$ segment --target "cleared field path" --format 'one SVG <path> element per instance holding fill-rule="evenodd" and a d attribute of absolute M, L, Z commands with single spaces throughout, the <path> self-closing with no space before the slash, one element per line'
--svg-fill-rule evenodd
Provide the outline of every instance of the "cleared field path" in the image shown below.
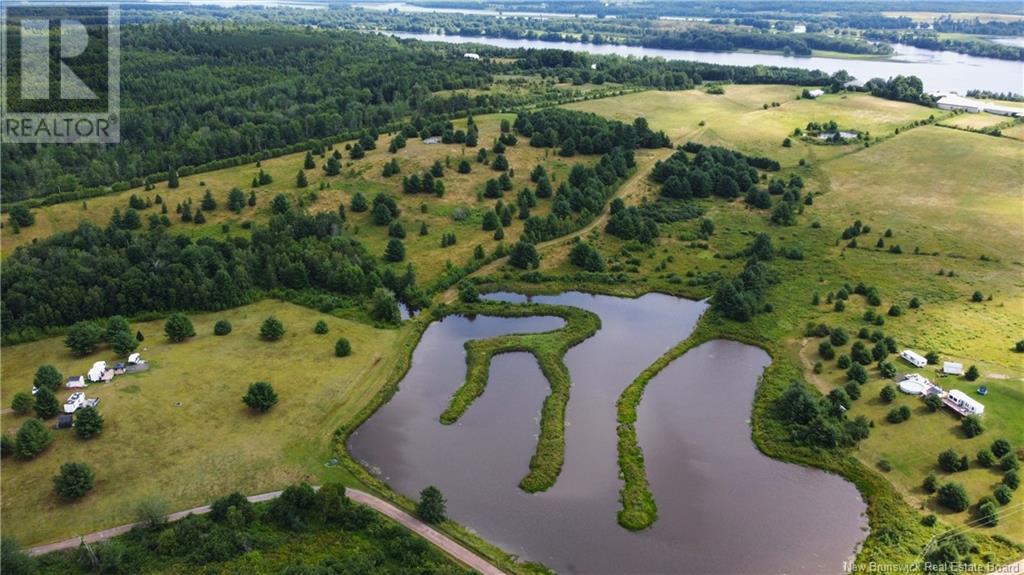
<path fill-rule="evenodd" d="M 409 529 L 463 564 L 483 575 L 504 575 L 504 572 L 486 561 L 459 543 L 413 516 L 390 503 L 366 492 L 346 487 L 346 495 L 353 501 L 368 506 Z M 136 526 L 135 522 L 57 542 L 38 546 L 27 549 L 27 553 L 34 556 L 78 547 L 83 542 L 94 543 L 106 540 L 126 533 Z M 193 514 L 199 515 L 209 513 L 211 509 L 209 505 L 205 505 L 167 515 L 166 520 L 171 523 Z M 247 497 L 252 503 L 268 501 L 279 497 L 283 491 L 275 491 Z"/>

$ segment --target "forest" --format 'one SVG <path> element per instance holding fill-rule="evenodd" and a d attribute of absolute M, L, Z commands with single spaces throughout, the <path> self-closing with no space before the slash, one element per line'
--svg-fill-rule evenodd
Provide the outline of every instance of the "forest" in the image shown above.
<path fill-rule="evenodd" d="M 47 202 L 74 199 L 162 180 L 172 167 L 181 175 L 221 168 L 328 143 L 348 133 L 355 138 L 363 129 L 394 130 L 404 118 L 485 112 L 537 102 L 496 92 L 475 97 L 434 95 L 439 91 L 488 87 L 494 73 L 521 72 L 552 76 L 575 83 L 611 82 L 664 89 L 685 89 L 705 81 L 752 83 L 822 84 L 829 78 L 818 71 L 765 67 L 749 68 L 687 62 L 598 57 L 553 50 L 484 50 L 489 57 L 518 57 L 517 62 L 474 61 L 461 58 L 461 48 L 351 32 L 321 31 L 313 33 L 293 27 L 174 22 L 126 26 L 123 31 L 122 142 L 116 146 L 5 146 L 0 152 L 5 205 L 28 198 L 50 197 Z M 593 62 L 602 62 L 598 73 L 590 68 Z M 440 58 L 449 65 L 436 66 Z"/>

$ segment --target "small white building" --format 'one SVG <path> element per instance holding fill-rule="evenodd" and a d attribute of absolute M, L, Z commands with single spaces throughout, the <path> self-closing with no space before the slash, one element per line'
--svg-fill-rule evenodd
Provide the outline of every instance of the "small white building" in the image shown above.
<path fill-rule="evenodd" d="M 468 52 L 464 54 L 464 58 L 469 59 L 476 60 L 480 60 L 481 58 L 479 54 L 470 52 Z"/>
<path fill-rule="evenodd" d="M 946 375 L 953 375 L 960 376 L 964 374 L 964 369 L 962 363 L 952 362 L 943 362 L 942 373 Z"/>
<path fill-rule="evenodd" d="M 106 361 L 96 361 L 88 372 L 87 377 L 90 382 L 98 382 L 103 380 L 104 374 L 107 369 Z"/>
<path fill-rule="evenodd" d="M 72 414 L 80 408 L 86 406 L 86 400 L 84 392 L 75 392 L 65 402 L 63 410 L 68 414 Z"/>
<path fill-rule="evenodd" d="M 982 415 L 985 409 L 984 405 L 970 397 L 965 393 L 959 390 L 953 390 L 949 391 L 944 400 L 946 404 L 962 415 Z"/>
<path fill-rule="evenodd" d="M 84 388 L 87 386 L 84 377 L 79 375 L 68 378 L 65 385 L 67 389 Z"/>
<path fill-rule="evenodd" d="M 816 98 L 821 96 L 825 94 L 824 90 L 820 89 L 815 89 L 807 91 L 808 95 L 808 96 L 812 98 Z"/>
<path fill-rule="evenodd" d="M 907 362 L 916 367 L 921 368 L 925 367 L 928 363 L 926 358 L 909 349 L 905 349 L 900 353 L 900 357 Z"/>

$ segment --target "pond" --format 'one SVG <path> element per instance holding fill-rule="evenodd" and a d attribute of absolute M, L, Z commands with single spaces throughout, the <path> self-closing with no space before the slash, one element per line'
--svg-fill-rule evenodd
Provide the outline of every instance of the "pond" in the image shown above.
<path fill-rule="evenodd" d="M 412 365 L 395 396 L 351 436 L 350 453 L 398 491 L 415 500 L 426 485 L 437 485 L 447 497 L 449 516 L 523 560 L 539 561 L 561 573 L 837 573 L 866 535 L 865 505 L 854 486 L 835 475 L 771 460 L 757 451 L 750 438 L 749 417 L 756 381 L 771 359 L 761 349 L 723 340 L 706 343 L 677 360 L 652 380 L 639 407 L 638 438 L 645 452 L 652 491 L 659 505 L 659 520 L 645 532 L 632 533 L 617 525 L 619 479 L 617 466 L 615 401 L 637 374 L 692 331 L 706 304 L 653 293 L 634 299 L 572 293 L 531 298 L 534 302 L 573 305 L 599 314 L 603 325 L 598 333 L 569 351 L 565 359 L 574 381 L 566 417 L 566 461 L 556 484 L 548 491 L 531 495 L 518 490 L 518 482 L 527 472 L 539 430 L 539 411 L 549 388 L 532 354 L 518 353 L 495 356 L 487 390 L 455 425 L 442 426 L 437 419 L 465 377 L 464 341 L 503 334 L 547 331 L 563 325 L 559 318 L 450 317 L 430 325 L 414 353 Z M 527 298 L 513 294 L 491 294 L 488 298 L 519 302 Z"/>
<path fill-rule="evenodd" d="M 1024 74 L 1024 62 L 975 57 L 947 51 L 934 51 L 901 44 L 893 44 L 894 54 L 888 58 L 868 59 L 788 56 L 776 54 L 741 52 L 719 52 L 661 49 L 606 44 L 600 45 L 575 42 L 558 42 L 535 40 L 461 36 L 421 33 L 391 32 L 395 37 L 454 43 L 474 43 L 509 48 L 538 48 L 568 50 L 593 54 L 644 57 L 658 57 L 670 60 L 686 60 L 738 66 L 779 66 L 821 70 L 830 74 L 843 69 L 863 82 L 876 77 L 883 79 L 898 75 L 915 75 L 921 79 L 927 92 L 946 92 L 953 91 L 963 94 L 972 89 L 1020 93 Z"/>

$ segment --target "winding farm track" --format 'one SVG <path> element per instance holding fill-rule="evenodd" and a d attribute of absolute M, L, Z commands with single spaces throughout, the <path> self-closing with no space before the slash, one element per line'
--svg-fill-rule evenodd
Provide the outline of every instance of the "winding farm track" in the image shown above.
<path fill-rule="evenodd" d="M 407 528 L 440 549 L 459 562 L 483 575 L 506 575 L 502 571 L 459 543 L 413 516 L 392 504 L 371 494 L 347 487 L 346 494 L 351 500 L 370 507 Z M 64 540 L 27 549 L 29 555 L 37 556 L 52 552 L 76 548 L 82 543 L 97 543 L 126 533 L 138 524 L 131 523 Z M 211 509 L 209 505 L 206 505 L 166 515 L 167 522 L 174 522 L 193 514 L 198 515 L 209 513 Z M 282 491 L 275 491 L 247 497 L 249 501 L 256 503 L 272 500 L 281 495 Z"/>

